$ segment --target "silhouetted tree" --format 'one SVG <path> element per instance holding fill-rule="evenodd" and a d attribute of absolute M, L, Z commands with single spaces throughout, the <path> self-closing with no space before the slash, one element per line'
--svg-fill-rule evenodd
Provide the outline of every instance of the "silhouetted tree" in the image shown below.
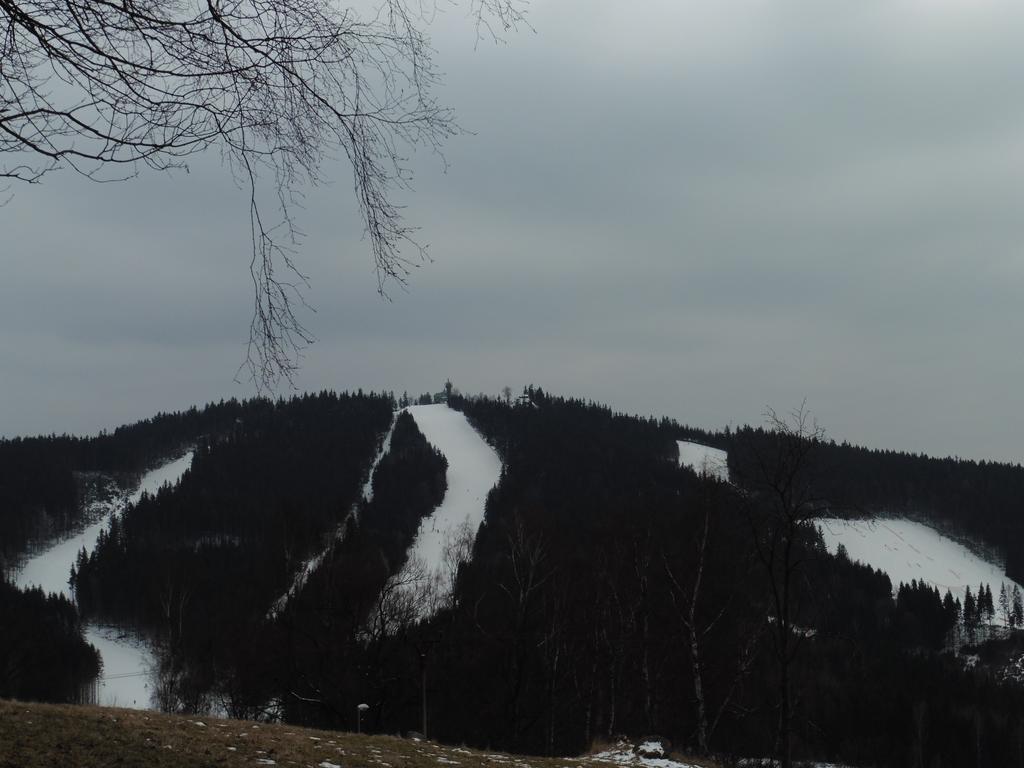
<path fill-rule="evenodd" d="M 827 507 L 818 487 L 814 453 L 824 438 L 824 432 L 812 418 L 804 404 L 784 418 L 769 408 L 766 419 L 770 434 L 766 445 L 750 446 L 757 475 L 744 479 L 752 494 L 748 502 L 748 517 L 751 527 L 754 551 L 765 575 L 772 623 L 770 634 L 778 677 L 778 693 L 777 756 L 783 768 L 792 767 L 793 699 L 793 665 L 806 638 L 806 632 L 797 631 L 803 596 L 800 580 L 807 556 L 806 548 L 814 534 L 814 521 L 823 515 Z"/>

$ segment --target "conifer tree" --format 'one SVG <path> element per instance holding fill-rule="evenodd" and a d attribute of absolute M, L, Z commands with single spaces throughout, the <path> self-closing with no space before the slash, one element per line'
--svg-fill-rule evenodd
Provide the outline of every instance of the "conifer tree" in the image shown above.
<path fill-rule="evenodd" d="M 955 626 L 959 619 L 959 604 L 955 602 L 951 592 L 948 588 L 943 600 L 943 610 L 947 629 Z"/>
<path fill-rule="evenodd" d="M 969 586 L 965 587 L 965 594 L 963 606 L 963 622 L 965 629 L 971 631 L 977 626 L 978 620 L 978 608 L 974 597 Z"/>
<path fill-rule="evenodd" d="M 1021 593 L 1019 586 L 1015 584 L 1012 591 L 1011 605 L 1011 627 L 1021 627 L 1024 622 L 1024 598 Z"/>
<path fill-rule="evenodd" d="M 1010 623 L 1010 603 L 1006 588 L 1005 582 L 1002 582 L 999 597 L 999 609 L 1003 624 L 1008 627 Z"/>

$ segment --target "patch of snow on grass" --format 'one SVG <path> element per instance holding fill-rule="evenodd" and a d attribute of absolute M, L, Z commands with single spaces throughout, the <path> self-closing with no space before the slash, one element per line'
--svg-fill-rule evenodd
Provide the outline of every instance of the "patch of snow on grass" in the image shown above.
<path fill-rule="evenodd" d="M 663 745 L 657 741 L 647 741 L 640 744 L 635 748 L 637 752 L 644 755 L 659 756 L 664 756 L 665 752 Z"/>
<path fill-rule="evenodd" d="M 636 766 L 646 768 L 699 768 L 689 763 L 684 763 L 668 758 L 648 758 L 642 757 L 635 752 L 632 745 L 626 742 L 621 742 L 613 748 L 593 755 L 588 758 L 587 762 L 594 761 L 605 762 L 625 766 Z"/>
<path fill-rule="evenodd" d="M 901 581 L 909 584 L 914 578 L 938 588 L 943 595 L 947 589 L 963 603 L 966 586 L 975 593 L 980 583 L 989 584 L 997 601 L 1001 584 L 1005 583 L 1009 592 L 1015 583 L 1008 578 L 1002 564 L 985 560 L 960 543 L 923 524 L 904 519 L 846 520 L 829 518 L 818 521 L 827 549 L 834 554 L 839 544 L 843 544 L 852 560 L 857 560 L 888 573 L 895 591 Z M 997 607 L 996 623 L 1003 622 Z"/>
<path fill-rule="evenodd" d="M 678 440 L 677 444 L 679 453 L 679 465 L 689 467 L 699 474 L 714 477 L 725 482 L 729 481 L 729 474 L 726 451 L 689 441 Z"/>

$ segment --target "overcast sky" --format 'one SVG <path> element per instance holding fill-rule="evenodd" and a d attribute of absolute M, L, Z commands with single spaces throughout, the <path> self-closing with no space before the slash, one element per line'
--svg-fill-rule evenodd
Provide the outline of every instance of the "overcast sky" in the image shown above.
<path fill-rule="evenodd" d="M 309 327 L 319 340 L 307 353 L 298 387 L 438 390 L 448 376 L 466 393 L 527 384 L 705 427 L 760 422 L 766 405 L 785 410 L 805 400 L 832 438 L 874 446 L 1017 462 L 1024 459 L 1024 55 L 1020 43 L 1024 5 L 984 0 L 535 0 L 529 14 L 533 26 L 499 46 L 476 43 L 463 8 L 442 14 L 431 29 L 445 83 L 437 94 L 472 132 L 447 144 L 448 171 L 429 153 L 415 158 L 415 192 L 402 198 L 434 256 L 389 303 L 380 300 L 344 164 L 327 171 L 336 184 L 310 191 L 299 222 L 308 235 L 298 260 L 311 279 Z M 94 185 L 64 174 L 21 189 L 0 213 L 0 434 L 90 433 L 168 410 L 253 391 L 233 380 L 244 354 L 251 308 L 246 200 L 213 156 L 195 162 L 189 175 L 148 174 L 128 184 Z"/>

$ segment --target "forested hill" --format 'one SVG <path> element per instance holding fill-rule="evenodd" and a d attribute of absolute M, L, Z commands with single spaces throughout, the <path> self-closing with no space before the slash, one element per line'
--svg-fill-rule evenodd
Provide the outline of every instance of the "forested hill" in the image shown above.
<path fill-rule="evenodd" d="M 1003 463 L 866 448 L 830 439 L 826 430 L 812 457 L 821 499 L 831 505 L 833 514 L 857 516 L 881 514 L 901 515 L 928 522 L 991 548 L 1006 560 L 1007 576 L 1018 581 L 1024 580 L 1024 466 L 1018 463 Z M 640 434 L 644 429 L 650 446 L 667 456 L 675 452 L 673 440 L 690 440 L 727 451 L 731 475 L 741 483 L 758 475 L 757 458 L 770 456 L 774 438 L 771 430 L 761 426 L 709 431 L 668 420 L 638 419 L 585 401 L 550 397 L 542 390 L 530 388 L 523 394 L 533 403 L 559 403 L 590 408 L 606 422 L 620 421 L 632 425 Z M 513 444 L 509 437 L 508 412 L 497 399 L 472 402 L 472 417 L 499 450 L 507 452 Z M 601 433 L 589 436 L 600 446 Z"/>
<path fill-rule="evenodd" d="M 0 439 L 0 570 L 34 542 L 42 543 L 64 534 L 79 524 L 82 511 L 83 473 L 102 472 L 127 484 L 143 472 L 194 443 L 202 436 L 223 434 L 236 423 L 271 406 L 269 402 L 257 400 L 242 402 L 232 399 L 181 412 L 167 413 L 91 437 L 61 435 Z"/>
<path fill-rule="evenodd" d="M 881 514 L 906 516 L 929 523 L 989 547 L 1005 560 L 1007 576 L 1018 581 L 1024 579 L 1024 468 L 1019 464 L 979 461 L 951 457 L 941 458 L 891 450 L 869 449 L 825 438 L 816 448 L 813 458 L 820 497 L 831 505 L 833 514 L 857 516 Z M 758 475 L 757 458 L 771 455 L 773 432 L 763 427 L 743 427 L 722 432 L 708 432 L 688 427 L 674 426 L 673 432 L 681 439 L 690 439 L 728 451 L 730 472 L 739 482 Z"/>
<path fill-rule="evenodd" d="M 512 749 L 577 751 L 598 734 L 661 732 L 695 745 L 703 728 L 713 752 L 769 753 L 778 721 L 777 624 L 764 619 L 772 614 L 769 579 L 756 553 L 779 534 L 753 458 L 785 454 L 780 434 L 751 429 L 713 435 L 666 420 L 630 418 L 601 406 L 530 390 L 517 406 L 477 397 L 453 400 L 505 456 L 504 477 L 491 498 L 472 562 L 460 578 L 457 610 L 440 629 L 456 648 L 479 634 L 491 639 L 477 655 L 439 654 L 449 665 L 438 674 L 455 681 L 494 680 L 494 694 L 468 712 L 459 702 L 472 696 L 471 683 L 452 684 L 441 715 L 450 738 L 478 725 L 474 740 L 487 738 Z M 795 542 L 799 588 L 793 592 L 799 649 L 792 687 L 799 692 L 792 716 L 797 750 L 805 756 L 853 764 L 906 766 L 916 748 L 926 766 L 933 757 L 968 766 L 976 756 L 965 737 L 980 717 L 990 739 L 983 764 L 1002 765 L 996 754 L 1012 755 L 1020 732 L 1012 724 L 1024 701 L 1017 690 L 996 690 L 983 674 L 965 674 L 955 659 L 926 649 L 941 648 L 955 617 L 943 609 L 942 596 L 917 584 L 893 598 L 894 585 L 883 574 L 824 552 L 811 527 Z M 731 472 L 748 484 L 741 489 L 673 468 L 678 438 L 729 449 Z M 822 473 L 832 464 L 834 445 L 819 443 L 795 477 L 851 506 L 854 497 L 841 497 L 842 483 Z M 914 711 L 929 728 L 927 744 L 911 732 Z"/>
<path fill-rule="evenodd" d="M 783 431 L 746 429 L 709 435 L 667 419 L 639 418 L 530 387 L 518 399 L 450 396 L 447 402 L 501 454 L 502 475 L 486 500 L 482 525 L 444 552 L 451 587 L 437 585 L 406 561 L 417 532 L 448 493 L 449 463 L 391 395 L 318 393 L 284 400 L 218 404 L 157 428 L 167 416 L 92 441 L 136 438 L 145 457 L 189 443 L 195 450 L 192 466 L 177 484 L 126 508 L 70 573 L 83 619 L 112 622 L 142 633 L 157 654 L 154 705 L 171 712 L 228 712 L 235 716 L 350 729 L 362 703 L 361 726 L 375 733 L 420 730 L 446 742 L 532 753 L 572 755 L 619 734 L 660 734 L 693 753 L 762 758 L 781 749 L 783 730 L 792 756 L 855 765 L 1014 765 L 1024 738 L 1024 691 L 959 656 L 961 613 L 954 600 L 921 583 L 896 586 L 882 573 L 828 551 L 787 488 L 809 490 L 838 509 L 919 510 L 921 515 L 966 514 L 967 502 L 949 488 L 985 484 L 990 501 L 1013 495 L 999 483 L 1019 470 L 866 451 Z M 17 684 L 37 697 L 67 700 L 96 661 L 79 648 L 63 680 L 33 680 L 29 633 L 64 622 L 54 649 L 68 648 L 78 629 L 68 603 L 7 590 L 22 625 L 0 649 L 0 697 Z M 679 464 L 679 439 L 728 449 L 731 481 L 698 474 Z M 77 462 L 88 440 L 49 438 L 19 446 L 49 445 L 63 470 L 131 471 L 128 458 Z M 26 484 L 15 519 L 40 498 Z M 957 503 L 926 486 L 931 474 Z"/>

